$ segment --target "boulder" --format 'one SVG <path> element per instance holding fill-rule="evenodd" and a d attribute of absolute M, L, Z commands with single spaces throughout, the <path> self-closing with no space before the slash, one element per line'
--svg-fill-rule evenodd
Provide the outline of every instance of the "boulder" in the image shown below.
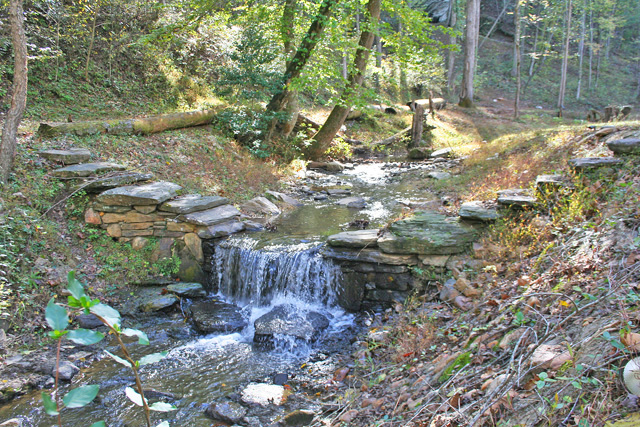
<path fill-rule="evenodd" d="M 315 341 L 320 335 L 329 325 L 329 320 L 323 315 L 317 312 L 310 311 L 304 312 L 292 305 L 280 305 L 275 307 L 268 313 L 258 318 L 254 323 L 255 330 L 254 337 L 254 342 L 262 344 L 269 344 L 274 340 L 276 335 L 283 336 L 288 336 L 307 341 Z"/>
<path fill-rule="evenodd" d="M 244 403 L 251 404 L 257 404 L 262 406 L 275 405 L 281 405 L 284 401 L 285 388 L 282 386 L 270 384 L 258 383 L 250 383 L 241 393 L 241 399 Z"/>
<path fill-rule="evenodd" d="M 156 182 L 150 184 L 135 186 L 126 186 L 112 189 L 104 192 L 97 196 L 97 201 L 106 205 L 118 206 L 149 205 L 156 205 L 176 196 L 178 191 L 183 188 L 177 184 L 169 182 Z"/>
<path fill-rule="evenodd" d="M 98 193 L 110 189 L 127 185 L 131 185 L 150 180 L 154 177 L 152 173 L 123 172 L 116 175 L 100 178 L 88 180 L 88 179 L 77 185 L 86 191 L 92 193 Z"/>
<path fill-rule="evenodd" d="M 142 302 L 139 307 L 144 312 L 151 312 L 160 311 L 171 307 L 180 300 L 176 295 L 170 294 L 165 295 L 157 295 L 150 297 Z"/>
<path fill-rule="evenodd" d="M 388 232 L 378 239 L 378 246 L 384 253 L 399 254 L 443 255 L 459 253 L 465 251 L 477 235 L 474 228 L 453 218 L 448 218 L 442 215 L 430 212 L 420 212 L 409 218 L 392 223 Z"/>
<path fill-rule="evenodd" d="M 408 157 L 409 159 L 420 160 L 425 159 L 431 156 L 433 150 L 430 149 L 426 147 L 415 147 L 410 149 L 408 153 Z"/>
<path fill-rule="evenodd" d="M 183 221 L 189 223 L 208 227 L 226 222 L 239 216 L 240 212 L 232 205 L 223 205 L 214 208 L 188 214 L 182 215 L 178 218 Z"/>
<path fill-rule="evenodd" d="M 453 153 L 453 149 L 451 148 L 442 148 L 444 149 L 437 150 L 432 153 L 431 154 L 431 158 L 447 158 L 452 157 Z"/>
<path fill-rule="evenodd" d="M 206 296 L 206 291 L 200 283 L 188 283 L 176 282 L 166 286 L 167 291 L 180 297 L 195 298 L 201 298 Z"/>
<path fill-rule="evenodd" d="M 488 222 L 494 221 L 500 217 L 500 215 L 494 203 L 478 201 L 472 201 L 470 202 L 466 202 L 461 205 L 458 215 L 465 220 Z"/>
<path fill-rule="evenodd" d="M 434 171 L 428 173 L 428 177 L 438 180 L 443 180 L 451 178 L 451 173 L 442 171 Z"/>
<path fill-rule="evenodd" d="M 58 375 L 60 380 L 67 381 L 71 381 L 72 379 L 80 370 L 79 368 L 69 361 L 61 361 L 58 367 Z M 52 372 L 52 376 L 56 376 L 55 368 L 55 364 Z"/>
<path fill-rule="evenodd" d="M 577 171 L 582 171 L 601 168 L 614 166 L 622 163 L 623 160 L 612 157 L 596 157 L 592 158 L 578 158 L 570 159 L 568 163 L 573 168 Z"/>
<path fill-rule="evenodd" d="M 509 189 L 505 190 L 498 191 L 497 203 L 506 206 L 516 208 L 528 208 L 535 207 L 537 203 L 537 199 L 533 196 L 529 190 L 523 189 Z"/>
<path fill-rule="evenodd" d="M 627 138 L 623 139 L 620 139 L 608 141 L 607 144 L 608 148 L 615 153 L 623 155 L 630 154 L 640 154 L 640 138 Z"/>
<path fill-rule="evenodd" d="M 238 332 L 245 328 L 248 324 L 242 315 L 238 306 L 220 301 L 216 300 L 208 300 L 196 303 L 190 308 L 193 321 L 195 326 L 198 331 L 205 334 L 214 333 L 221 333 Z"/>
<path fill-rule="evenodd" d="M 58 178 L 79 178 L 92 176 L 97 174 L 101 174 L 116 171 L 121 171 L 126 169 L 125 166 L 113 163 L 99 162 L 95 163 L 78 164 L 58 169 L 51 172 L 51 175 Z"/>
<path fill-rule="evenodd" d="M 334 162 L 329 162 L 325 164 L 324 169 L 330 172 L 340 172 L 344 170 L 345 166 L 339 162 L 333 161 Z"/>
<path fill-rule="evenodd" d="M 300 427 L 304 426 L 311 425 L 316 414 L 312 411 L 306 410 L 296 410 L 284 416 L 282 422 L 284 426 L 295 427 Z"/>
<path fill-rule="evenodd" d="M 336 204 L 338 205 L 345 206 L 349 208 L 358 209 L 364 209 L 366 206 L 366 202 L 364 198 L 360 197 L 348 197 L 337 201 Z"/>
<path fill-rule="evenodd" d="M 220 196 L 204 196 L 197 194 L 192 194 L 179 197 L 161 204 L 158 209 L 161 211 L 169 212 L 179 214 L 185 214 L 202 211 L 228 204 L 228 199 Z"/>
<path fill-rule="evenodd" d="M 264 197 L 256 197 L 241 205 L 241 210 L 246 213 L 250 215 L 264 216 L 267 215 L 278 215 L 282 212 L 275 204 Z"/>
<path fill-rule="evenodd" d="M 88 149 L 82 148 L 70 148 L 66 150 L 53 149 L 49 150 L 43 150 L 38 152 L 39 155 L 49 160 L 64 163 L 62 164 L 71 165 L 81 163 L 87 161 L 93 155 Z"/>
<path fill-rule="evenodd" d="M 379 229 L 369 229 L 365 230 L 348 231 L 336 234 L 328 237 L 327 242 L 330 246 L 337 247 L 362 248 L 370 248 L 377 247 L 377 242 Z"/>
<path fill-rule="evenodd" d="M 247 413 L 247 409 L 241 405 L 232 401 L 225 401 L 223 402 L 218 402 L 210 404 L 205 411 L 205 415 L 215 420 L 231 424 L 242 424 L 243 420 Z"/>
<path fill-rule="evenodd" d="M 298 207 L 304 206 L 304 204 L 292 197 L 286 194 L 278 192 L 272 191 L 266 191 L 267 197 L 268 197 L 274 200 L 279 201 L 286 204 L 291 206 Z"/>
<path fill-rule="evenodd" d="M 226 222 L 210 226 L 204 227 L 199 227 L 197 230 L 197 235 L 202 239 L 209 239 L 227 236 L 245 230 L 245 223 L 239 221 L 234 219 Z"/>

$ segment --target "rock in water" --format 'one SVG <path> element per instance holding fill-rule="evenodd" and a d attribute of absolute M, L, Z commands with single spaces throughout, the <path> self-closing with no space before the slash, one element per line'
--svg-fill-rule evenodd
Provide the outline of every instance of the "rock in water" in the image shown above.
<path fill-rule="evenodd" d="M 205 411 L 205 415 L 213 419 L 232 424 L 241 424 L 247 412 L 246 408 L 239 404 L 232 401 L 227 401 L 223 402 L 218 402 L 210 404 Z"/>
<path fill-rule="evenodd" d="M 235 305 L 215 300 L 197 302 L 191 308 L 192 317 L 196 328 L 199 332 L 206 334 L 220 332 L 236 332 L 245 328 L 248 324 L 240 312 L 240 308 Z"/>
<path fill-rule="evenodd" d="M 257 319 L 254 324 L 255 329 L 254 342 L 269 345 L 273 343 L 276 335 L 281 335 L 288 336 L 306 341 L 315 341 L 320 335 L 329 325 L 329 320 L 323 315 L 317 312 L 302 312 L 296 307 L 292 305 L 279 305 L 266 314 Z"/>

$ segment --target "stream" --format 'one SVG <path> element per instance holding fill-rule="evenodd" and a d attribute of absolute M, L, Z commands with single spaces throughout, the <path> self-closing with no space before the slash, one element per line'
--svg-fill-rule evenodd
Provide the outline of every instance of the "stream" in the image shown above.
<path fill-rule="evenodd" d="M 355 221 L 368 222 L 368 229 L 382 226 L 408 208 L 431 203 L 439 199 L 425 188 L 428 173 L 455 165 L 440 160 L 406 164 L 373 162 L 357 164 L 338 173 L 307 171 L 292 188 L 305 205 L 273 219 L 276 229 L 229 238 L 216 247 L 213 258 L 209 297 L 237 304 L 249 325 L 240 332 L 198 335 L 179 313 L 124 317 L 123 326 L 141 329 L 149 335 L 151 346 L 142 346 L 130 341 L 129 350 L 138 358 L 149 353 L 166 350 L 169 354 L 162 361 L 140 368 L 144 388 L 165 392 L 156 396 L 177 406 L 177 412 L 153 413 L 153 426 L 166 419 L 173 426 L 211 426 L 213 421 L 205 416 L 204 409 L 211 403 L 229 397 L 235 401 L 249 383 L 273 384 L 275 374 L 285 375 L 294 392 L 281 407 L 252 405 L 247 416 L 252 426 L 268 425 L 286 413 L 299 408 L 317 410 L 320 406 L 308 395 L 323 387 L 341 362 L 332 355 L 340 352 L 349 353 L 351 343 L 362 329 L 361 315 L 346 312 L 338 307 L 334 290 L 340 271 L 331 261 L 323 259 L 318 252 L 326 237 L 347 229 Z M 83 356 L 92 362 L 72 379 L 72 387 L 87 384 L 100 384 L 100 392 L 95 401 L 83 408 L 62 410 L 63 426 L 84 427 L 102 419 L 110 426 L 136 427 L 145 425 L 141 409 L 135 406 L 125 397 L 124 388 L 135 383 L 131 371 L 113 361 L 95 348 L 77 346 L 66 350 L 65 354 Z M 258 349 L 253 344 L 254 321 L 280 304 L 287 304 L 302 312 L 316 311 L 329 319 L 329 327 L 315 343 L 283 339 L 271 350 Z M 0 407 L 0 422 L 14 418 L 22 419 L 23 426 L 48 427 L 56 424 L 56 419 L 44 413 L 39 391 L 35 391 Z M 325 190 L 348 190 L 350 197 L 363 197 L 366 201 L 366 207 L 360 210 L 337 205 L 336 200 L 345 196 L 315 197 Z M 113 341 L 106 340 L 105 349 L 120 354 Z M 63 394 L 70 386 L 65 384 Z"/>

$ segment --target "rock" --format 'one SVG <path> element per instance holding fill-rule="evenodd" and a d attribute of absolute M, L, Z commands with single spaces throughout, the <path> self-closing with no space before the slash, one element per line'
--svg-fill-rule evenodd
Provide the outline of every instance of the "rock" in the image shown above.
<path fill-rule="evenodd" d="M 312 411 L 306 410 L 296 410 L 284 416 L 282 422 L 284 426 L 299 427 L 311 425 L 316 414 Z"/>
<path fill-rule="evenodd" d="M 549 175 L 541 175 L 537 176 L 536 181 L 536 189 L 543 197 L 562 188 L 568 188 L 572 187 L 572 185 L 568 178 L 562 175 L 554 174 Z"/>
<path fill-rule="evenodd" d="M 153 178 L 153 173 L 122 172 L 116 175 L 107 177 L 88 180 L 86 180 L 78 185 L 78 187 L 82 187 L 85 191 L 93 193 L 102 192 L 106 190 L 127 185 L 131 185 L 150 180 Z"/>
<path fill-rule="evenodd" d="M 365 198 L 357 197 L 348 197 L 337 201 L 336 204 L 338 205 L 345 206 L 349 208 L 359 209 L 363 209 L 366 207 L 366 203 L 364 199 Z"/>
<path fill-rule="evenodd" d="M 447 266 L 446 265 L 450 257 L 449 255 L 430 255 L 422 257 L 421 262 L 426 266 L 443 268 Z"/>
<path fill-rule="evenodd" d="M 96 163 L 87 163 L 74 165 L 58 169 L 51 172 L 51 175 L 58 178 L 79 178 L 116 171 L 121 171 L 126 169 L 125 166 L 113 163 L 98 162 Z"/>
<path fill-rule="evenodd" d="M 205 226 L 209 227 L 217 224 L 224 223 L 237 217 L 241 214 L 236 208 L 231 205 L 223 205 L 214 208 L 189 214 L 182 215 L 178 218 L 185 222 L 197 225 Z"/>
<path fill-rule="evenodd" d="M 408 153 L 408 157 L 409 159 L 420 160 L 425 159 L 431 156 L 433 150 L 430 149 L 426 147 L 415 147 L 411 149 L 410 149 Z"/>
<path fill-rule="evenodd" d="M 326 200 L 328 199 L 328 195 L 323 193 L 318 194 L 314 195 L 313 199 L 317 201 L 321 201 Z"/>
<path fill-rule="evenodd" d="M 195 327 L 200 332 L 205 334 L 222 332 L 226 333 L 231 332 L 238 332 L 245 328 L 248 324 L 242 315 L 238 306 L 220 301 L 214 300 L 208 300 L 193 304 L 190 308 Z"/>
<path fill-rule="evenodd" d="M 156 206 L 154 205 L 145 205 L 141 206 L 133 206 L 134 210 L 143 214 L 149 214 L 154 212 L 155 210 L 156 212 Z"/>
<path fill-rule="evenodd" d="M 336 188 L 334 189 L 327 189 L 326 191 L 329 196 L 342 196 L 351 195 L 351 191 L 347 189 L 340 188 Z"/>
<path fill-rule="evenodd" d="M 637 357 L 627 362 L 623 371 L 623 379 L 628 391 L 636 396 L 640 396 L 640 383 L 639 379 L 640 375 L 640 358 Z"/>
<path fill-rule="evenodd" d="M 431 152 L 431 158 L 445 158 L 452 157 L 453 153 L 453 149 L 451 148 L 445 148 L 433 152 L 432 154 Z"/>
<path fill-rule="evenodd" d="M 202 263 L 204 262 L 204 256 L 202 246 L 202 241 L 198 235 L 194 233 L 189 233 L 184 235 L 184 242 L 189 251 L 197 262 Z"/>
<path fill-rule="evenodd" d="M 76 316 L 76 320 L 80 328 L 89 329 L 95 329 L 105 325 L 93 314 L 81 314 Z"/>
<path fill-rule="evenodd" d="M 84 217 L 85 223 L 90 224 L 96 225 L 100 225 L 102 224 L 102 220 L 99 214 L 91 208 L 90 208 L 85 211 Z"/>
<path fill-rule="evenodd" d="M 146 247 L 149 241 L 149 239 L 142 237 L 134 237 L 131 242 L 131 247 L 132 249 L 137 251 L 141 250 L 145 247 Z"/>
<path fill-rule="evenodd" d="M 640 154 L 640 138 L 626 138 L 624 139 L 620 139 L 608 141 L 607 144 L 608 148 L 615 153 L 623 155 L 630 154 Z"/>
<path fill-rule="evenodd" d="M 60 380 L 67 381 L 71 381 L 72 379 L 80 370 L 79 368 L 69 361 L 63 361 L 59 363 L 58 371 L 58 375 Z M 51 375 L 55 377 L 56 374 L 55 369 L 55 364 L 54 366 Z"/>
<path fill-rule="evenodd" d="M 242 211 L 250 215 L 264 216 L 265 215 L 278 215 L 282 212 L 276 205 L 264 197 L 257 197 L 252 199 L 245 203 L 240 207 Z"/>
<path fill-rule="evenodd" d="M 246 220 L 247 221 L 243 221 L 244 226 L 244 230 L 251 232 L 261 231 L 265 229 L 264 225 L 258 222 L 254 221 Z"/>
<path fill-rule="evenodd" d="M 232 424 L 242 424 L 247 412 L 247 409 L 241 405 L 232 401 L 226 401 L 222 402 L 211 403 L 205 410 L 205 414 L 212 419 Z"/>
<path fill-rule="evenodd" d="M 439 171 L 435 171 L 433 172 L 429 172 L 428 175 L 431 178 L 438 180 L 443 180 L 451 178 L 451 173 L 447 172 Z"/>
<path fill-rule="evenodd" d="M 456 282 L 455 279 L 448 279 L 444 284 L 440 292 L 439 297 L 442 301 L 449 302 L 453 301 L 457 297 L 461 294 L 456 290 L 454 286 Z"/>
<path fill-rule="evenodd" d="M 271 404 L 280 405 L 283 403 L 285 390 L 283 386 L 259 383 L 250 383 L 241 393 L 241 399 L 244 403 L 251 404 L 257 404 L 262 406 L 266 406 Z"/>
<path fill-rule="evenodd" d="M 530 364 L 535 371 L 535 372 L 539 372 L 547 370 L 556 370 L 572 359 L 571 355 L 565 346 L 559 345 L 553 345 L 543 344 L 536 348 L 530 359 Z"/>
<path fill-rule="evenodd" d="M 296 307 L 292 305 L 280 305 L 275 307 L 268 313 L 258 318 L 254 323 L 255 330 L 254 337 L 254 342 L 264 344 L 268 344 L 273 341 L 275 335 L 284 335 L 293 337 L 307 341 L 315 341 L 319 336 L 329 325 L 329 320 L 323 315 L 317 312 L 302 312 Z"/>
<path fill-rule="evenodd" d="M 273 383 L 277 385 L 285 385 L 288 381 L 288 375 L 285 373 L 278 373 L 274 375 L 273 379 Z"/>
<path fill-rule="evenodd" d="M 304 204 L 296 199 L 283 193 L 272 191 L 267 191 L 266 193 L 268 197 L 270 197 L 276 200 L 295 207 L 299 207 L 304 206 Z"/>
<path fill-rule="evenodd" d="M 481 291 L 473 287 L 469 281 L 463 277 L 459 277 L 456 282 L 454 286 L 457 291 L 461 292 L 464 296 L 472 298 L 481 295 Z"/>
<path fill-rule="evenodd" d="M 186 214 L 210 209 L 227 204 L 228 204 L 228 199 L 220 196 L 204 196 L 197 194 L 192 194 L 179 197 L 175 199 L 162 203 L 158 208 L 161 211 L 169 212 L 179 214 Z"/>
<path fill-rule="evenodd" d="M 131 211 L 131 207 L 129 206 L 112 206 L 103 204 L 98 202 L 93 202 L 92 206 L 95 211 L 109 213 L 116 213 L 120 214 L 125 213 Z"/>
<path fill-rule="evenodd" d="M 307 163 L 307 169 L 324 169 L 326 165 L 326 162 L 311 161 Z"/>
<path fill-rule="evenodd" d="M 478 201 L 472 201 L 470 202 L 466 202 L 461 205 L 458 215 L 465 220 L 488 222 L 494 221 L 500 217 L 500 215 L 494 203 Z"/>
<path fill-rule="evenodd" d="M 82 148 L 70 148 L 66 150 L 53 149 L 49 150 L 43 150 L 38 152 L 39 155 L 49 160 L 64 163 L 62 164 L 71 165 L 81 163 L 89 160 L 92 154 L 88 149 Z"/>
<path fill-rule="evenodd" d="M 23 427 L 24 425 L 23 420 L 19 418 L 13 418 L 8 420 L 1 423 L 0 427 Z"/>
<path fill-rule="evenodd" d="M 414 265 L 419 261 L 415 255 L 393 254 L 384 253 L 378 250 L 368 249 L 355 250 L 339 248 L 331 248 L 325 247 L 321 249 L 321 254 L 325 257 L 345 261 L 350 261 L 376 263 L 394 265 Z"/>
<path fill-rule="evenodd" d="M 532 196 L 528 190 L 522 189 L 510 189 L 498 191 L 498 195 L 497 202 L 502 205 L 511 207 L 516 208 L 524 208 L 535 207 L 537 203 L 536 197 Z"/>
<path fill-rule="evenodd" d="M 172 248 L 177 257 L 180 259 L 180 263 L 176 276 L 184 282 L 191 282 L 206 283 L 207 279 L 207 275 L 203 269 L 203 263 L 194 254 L 187 244 L 187 240 L 176 240 Z M 194 235 L 195 238 L 199 240 L 198 236 Z M 201 259 L 205 259 L 204 258 L 201 254 Z"/>
<path fill-rule="evenodd" d="M 459 295 L 453 299 L 453 304 L 457 307 L 463 311 L 469 311 L 473 306 L 471 300 L 465 296 Z"/>
<path fill-rule="evenodd" d="M 107 226 L 106 230 L 108 235 L 111 237 L 116 238 L 120 238 L 122 235 L 122 229 L 120 225 L 116 223 L 115 224 L 111 224 Z"/>
<path fill-rule="evenodd" d="M 140 306 L 141 311 L 146 312 L 151 312 L 160 311 L 171 307 L 180 300 L 176 295 L 170 294 L 162 295 L 153 296 L 142 302 Z"/>
<path fill-rule="evenodd" d="M 365 248 L 372 248 L 377 247 L 377 244 L 379 229 L 368 229 L 364 230 L 348 231 L 329 236 L 327 240 L 327 244 L 334 247 Z"/>
<path fill-rule="evenodd" d="M 154 223 L 152 222 L 162 219 L 155 214 L 150 215 L 141 213 L 134 210 L 131 210 L 127 212 L 122 214 L 108 213 L 102 216 L 102 222 L 105 224 L 109 224 L 121 222 L 126 223 L 130 225 L 134 223 Z"/>
<path fill-rule="evenodd" d="M 201 298 L 206 296 L 206 292 L 203 287 L 201 283 L 187 283 L 177 282 L 166 286 L 168 292 L 176 295 L 180 297 L 195 298 Z"/>
<path fill-rule="evenodd" d="M 470 225 L 464 224 L 457 220 L 438 214 L 430 212 L 419 212 L 412 217 L 392 223 L 388 232 L 378 239 L 378 246 L 384 253 L 401 254 L 444 255 L 464 252 L 477 236 L 476 232 Z"/>
<path fill-rule="evenodd" d="M 206 227 L 199 227 L 197 230 L 197 235 L 202 239 L 209 239 L 227 236 L 236 233 L 243 231 L 245 228 L 245 223 L 235 220 L 234 220 Z"/>
<path fill-rule="evenodd" d="M 600 168 L 605 167 L 609 167 L 617 165 L 623 162 L 621 161 L 623 160 L 612 157 L 597 157 L 593 158 L 576 158 L 569 160 L 569 165 L 577 171 L 581 171 Z"/>
<path fill-rule="evenodd" d="M 126 186 L 112 189 L 104 192 L 97 196 L 98 202 L 108 205 L 122 206 L 145 205 L 156 205 L 176 196 L 178 191 L 183 188 L 177 184 L 169 182 L 156 182 L 150 184 L 135 186 Z"/>
<path fill-rule="evenodd" d="M 334 162 L 329 162 L 325 164 L 324 169 L 330 172 L 340 172 L 344 170 L 345 166 L 339 162 L 333 161 Z"/>

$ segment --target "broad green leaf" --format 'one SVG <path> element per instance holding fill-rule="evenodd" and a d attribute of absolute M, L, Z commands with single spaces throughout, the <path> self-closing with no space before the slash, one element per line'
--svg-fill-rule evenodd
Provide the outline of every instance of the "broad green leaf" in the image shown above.
<path fill-rule="evenodd" d="M 105 350 L 105 352 L 108 355 L 117 362 L 129 368 L 131 368 L 131 365 L 127 360 L 120 357 L 109 352 L 110 351 Z"/>
<path fill-rule="evenodd" d="M 156 402 L 149 406 L 149 410 L 160 412 L 167 412 L 177 410 L 177 409 L 178 408 L 171 404 L 163 402 Z"/>
<path fill-rule="evenodd" d="M 75 277 L 75 272 L 71 271 L 68 275 L 68 282 L 67 289 L 75 299 L 80 300 L 85 295 L 84 291 L 83 286 Z"/>
<path fill-rule="evenodd" d="M 150 344 L 147 334 L 142 331 L 136 329 L 126 328 L 122 331 L 123 336 L 124 335 L 130 337 L 137 336 L 139 344 L 144 345 L 148 345 Z"/>
<path fill-rule="evenodd" d="M 125 393 L 128 398 L 135 404 L 139 406 L 143 406 L 143 399 L 141 395 L 134 390 L 134 389 L 130 387 L 126 387 L 125 389 Z"/>
<path fill-rule="evenodd" d="M 52 330 L 54 331 L 49 331 L 48 335 L 52 338 L 55 339 L 59 339 L 68 333 L 70 331 L 62 330 L 64 331 L 56 330 Z"/>
<path fill-rule="evenodd" d="M 104 338 L 104 334 L 100 332 L 84 329 L 77 329 L 71 331 L 67 334 L 67 338 L 72 341 L 78 344 L 85 345 L 91 345 L 96 343 L 100 341 Z"/>
<path fill-rule="evenodd" d="M 69 295 L 68 298 L 68 305 L 75 308 L 82 307 L 82 305 L 80 301 L 71 295 Z"/>
<path fill-rule="evenodd" d="M 97 422 L 91 425 L 90 427 L 106 427 L 106 425 L 104 421 L 100 421 L 98 422 Z"/>
<path fill-rule="evenodd" d="M 157 425 L 156 427 L 170 427 L 170 425 L 168 421 L 163 421 L 163 422 Z"/>
<path fill-rule="evenodd" d="M 47 414 L 50 415 L 54 416 L 60 414 L 58 413 L 56 404 L 48 393 L 42 391 L 41 396 L 43 401 L 43 405 Z"/>
<path fill-rule="evenodd" d="M 138 365 L 141 366 L 157 362 L 163 359 L 168 353 L 168 351 L 164 351 L 162 352 L 154 353 L 143 357 L 138 361 Z"/>
<path fill-rule="evenodd" d="M 83 407 L 90 403 L 97 395 L 99 390 L 99 385 L 86 385 L 73 389 L 66 394 L 63 398 L 63 403 L 69 408 L 78 408 Z"/>
<path fill-rule="evenodd" d="M 109 306 L 105 304 L 100 303 L 95 305 L 90 308 L 90 312 L 98 316 L 103 318 L 108 324 L 111 327 L 119 326 L 120 318 L 120 313 L 116 310 Z"/>
<path fill-rule="evenodd" d="M 582 390 L 582 386 L 578 381 L 574 381 L 570 384 L 572 384 L 574 388 L 581 390 Z"/>
<path fill-rule="evenodd" d="M 46 308 L 45 315 L 46 320 L 48 324 L 52 329 L 57 330 L 64 330 L 68 326 L 69 320 L 66 310 L 61 306 L 55 303 L 52 297 Z"/>

